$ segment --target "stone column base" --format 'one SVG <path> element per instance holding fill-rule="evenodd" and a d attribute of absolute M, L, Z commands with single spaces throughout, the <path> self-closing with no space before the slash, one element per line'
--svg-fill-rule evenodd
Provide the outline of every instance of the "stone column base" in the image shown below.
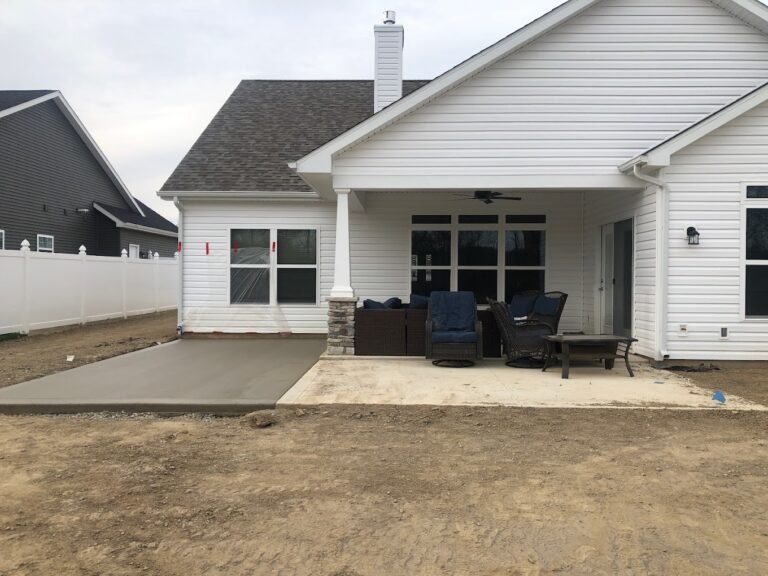
<path fill-rule="evenodd" d="M 359 298 L 342 298 L 336 297 L 328 299 L 329 306 L 327 352 L 330 355 L 354 355 L 355 351 L 355 309 Z"/>

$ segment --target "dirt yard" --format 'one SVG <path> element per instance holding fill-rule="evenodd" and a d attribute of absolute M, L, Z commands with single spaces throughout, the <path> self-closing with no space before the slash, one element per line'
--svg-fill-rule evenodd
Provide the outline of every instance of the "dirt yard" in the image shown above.
<path fill-rule="evenodd" d="M 288 574 L 332 576 L 575 574 L 767 574 L 768 566 L 768 415 L 756 413 L 620 410 L 349 408 L 275 412 L 276 424 L 260 430 L 239 419 L 126 417 L 0 417 L 0 575 L 127 575 L 205 575 Z"/>
<path fill-rule="evenodd" d="M 176 311 L 135 317 L 124 320 L 112 320 L 54 331 L 46 331 L 16 340 L 0 341 L 0 387 L 14 384 L 144 348 L 176 339 Z M 73 362 L 67 362 L 67 355 L 75 355 Z"/>
<path fill-rule="evenodd" d="M 706 367 L 713 365 L 719 368 L 707 372 L 687 373 L 681 374 L 689 378 L 702 388 L 713 390 L 721 390 L 726 394 L 733 394 L 764 405 L 768 405 L 768 362 L 761 361 L 741 362 L 722 362 L 704 363 Z M 683 363 L 693 366 L 698 366 L 702 363 L 694 362 Z"/>

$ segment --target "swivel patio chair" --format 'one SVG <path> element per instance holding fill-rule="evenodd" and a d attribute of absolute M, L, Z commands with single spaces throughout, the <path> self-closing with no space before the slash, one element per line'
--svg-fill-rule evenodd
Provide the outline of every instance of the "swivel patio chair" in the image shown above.
<path fill-rule="evenodd" d="M 497 324 L 501 335 L 504 355 L 508 366 L 526 368 L 542 368 L 548 352 L 548 343 L 543 337 L 557 333 L 552 322 L 543 320 L 531 319 L 516 321 L 509 314 L 506 304 L 489 299 L 488 302 Z"/>
<path fill-rule="evenodd" d="M 483 357 L 482 324 L 477 317 L 477 307 L 473 292 L 433 292 L 430 299 L 426 324 L 426 357 L 433 360 L 433 365 L 442 366 L 467 367 L 472 365 Z"/>

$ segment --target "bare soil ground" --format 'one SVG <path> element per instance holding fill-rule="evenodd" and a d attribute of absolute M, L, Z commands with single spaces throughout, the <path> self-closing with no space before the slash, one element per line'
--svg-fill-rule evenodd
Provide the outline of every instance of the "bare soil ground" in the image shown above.
<path fill-rule="evenodd" d="M 253 429 L 246 420 L 181 417 L 166 419 L 144 416 L 0 417 L 0 574 L 123 575 L 145 574 L 192 575 L 290 574 L 335 576 L 573 574 L 767 574 L 768 566 L 768 414 L 642 410 L 541 410 L 500 408 L 346 407 L 310 410 L 277 410 L 273 427 Z"/>
<path fill-rule="evenodd" d="M 724 392 L 727 398 L 727 394 L 733 394 L 760 404 L 768 405 L 768 362 L 762 361 L 738 362 L 722 362 L 703 363 L 707 367 L 713 365 L 720 369 L 704 372 L 683 374 L 700 387 L 711 390 L 720 390 Z M 684 363 L 674 362 L 674 364 L 685 364 L 696 367 L 702 363 L 696 362 L 690 362 Z"/>
<path fill-rule="evenodd" d="M 14 384 L 72 368 L 169 341 L 176 338 L 176 311 L 133 317 L 126 320 L 113 320 L 52 331 L 46 331 L 17 339 L 0 342 L 0 387 Z M 68 355 L 76 356 L 71 363 L 66 360 Z"/>

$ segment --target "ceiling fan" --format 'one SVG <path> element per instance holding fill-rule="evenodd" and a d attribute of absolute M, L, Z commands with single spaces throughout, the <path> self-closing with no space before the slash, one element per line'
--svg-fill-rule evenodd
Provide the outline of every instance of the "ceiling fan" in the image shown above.
<path fill-rule="evenodd" d="M 491 204 L 497 200 L 506 200 L 519 201 L 523 198 L 512 196 L 505 196 L 502 192 L 486 190 L 478 190 L 474 192 L 473 196 L 462 198 L 465 199 L 479 200 L 486 204 Z"/>

